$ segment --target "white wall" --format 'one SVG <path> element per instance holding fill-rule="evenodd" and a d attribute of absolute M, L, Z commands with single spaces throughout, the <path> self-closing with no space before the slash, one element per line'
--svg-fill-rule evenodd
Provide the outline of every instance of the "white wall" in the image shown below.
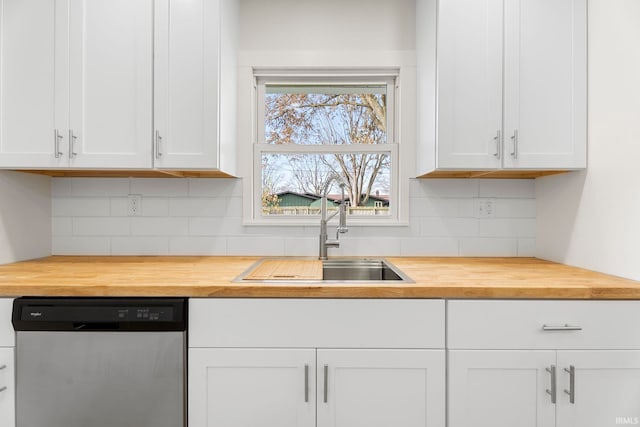
<path fill-rule="evenodd" d="M 0 171 L 0 264 L 47 256 L 51 254 L 51 201 L 50 178 L 41 176 L 5 171 Z"/>
<path fill-rule="evenodd" d="M 536 180 L 538 211 L 537 256 L 552 260 L 624 277 L 640 280 L 640 0 L 589 0 L 589 158 L 587 171 Z"/>
<path fill-rule="evenodd" d="M 102 178 L 54 178 L 52 182 L 53 204 L 53 254 L 137 255 L 228 255 L 317 256 L 319 225 L 282 227 L 244 226 L 242 218 L 242 179 L 150 179 Z M 533 180 L 411 180 L 411 186 L 409 226 L 380 227 L 351 227 L 348 233 L 340 236 L 341 248 L 329 250 L 331 256 L 365 255 L 380 256 L 402 255 L 481 256 L 531 256 L 535 248 L 536 205 Z M 496 218 L 477 219 L 475 199 L 479 197 L 495 198 Z M 127 194 L 143 195 L 141 217 L 127 217 Z"/>

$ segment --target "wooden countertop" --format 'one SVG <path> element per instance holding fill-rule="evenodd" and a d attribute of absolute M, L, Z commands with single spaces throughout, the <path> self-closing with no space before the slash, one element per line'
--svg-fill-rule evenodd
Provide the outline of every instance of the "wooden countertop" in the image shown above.
<path fill-rule="evenodd" d="M 285 283 L 233 283 L 232 279 L 245 272 L 259 257 L 137 257 L 53 256 L 45 258 L 0 266 L 0 296 L 179 296 L 202 297 L 274 297 L 399 298 L 500 298 L 565 299 L 640 299 L 640 282 L 620 278 L 532 258 L 456 258 L 386 257 L 416 283 L 389 284 L 369 283 L 333 283 L 317 284 L 292 281 Z"/>

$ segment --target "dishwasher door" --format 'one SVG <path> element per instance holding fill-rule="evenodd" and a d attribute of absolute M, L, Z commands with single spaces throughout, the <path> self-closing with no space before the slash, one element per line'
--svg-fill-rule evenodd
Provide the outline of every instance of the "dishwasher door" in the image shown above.
<path fill-rule="evenodd" d="M 16 346 L 16 377 L 18 382 L 16 391 L 17 427 L 176 427 L 185 426 L 185 332 L 175 331 L 114 332 L 72 331 L 18 331 Z"/>

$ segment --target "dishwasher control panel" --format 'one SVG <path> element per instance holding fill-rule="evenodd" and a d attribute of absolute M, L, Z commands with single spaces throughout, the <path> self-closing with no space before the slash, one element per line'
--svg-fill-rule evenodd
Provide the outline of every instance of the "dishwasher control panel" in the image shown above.
<path fill-rule="evenodd" d="M 186 299 L 151 298 L 19 298 L 14 301 L 13 323 L 16 330 L 161 330 L 186 330 Z"/>

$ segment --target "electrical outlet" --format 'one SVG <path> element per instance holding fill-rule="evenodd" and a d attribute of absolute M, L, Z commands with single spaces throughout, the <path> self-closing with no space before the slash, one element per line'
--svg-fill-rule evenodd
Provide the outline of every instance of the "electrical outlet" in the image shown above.
<path fill-rule="evenodd" d="M 476 206 L 476 218 L 495 218 L 496 199 L 492 198 L 475 198 Z"/>
<path fill-rule="evenodd" d="M 129 194 L 128 197 L 128 216 L 141 216 L 142 212 L 142 195 L 133 195 Z"/>

